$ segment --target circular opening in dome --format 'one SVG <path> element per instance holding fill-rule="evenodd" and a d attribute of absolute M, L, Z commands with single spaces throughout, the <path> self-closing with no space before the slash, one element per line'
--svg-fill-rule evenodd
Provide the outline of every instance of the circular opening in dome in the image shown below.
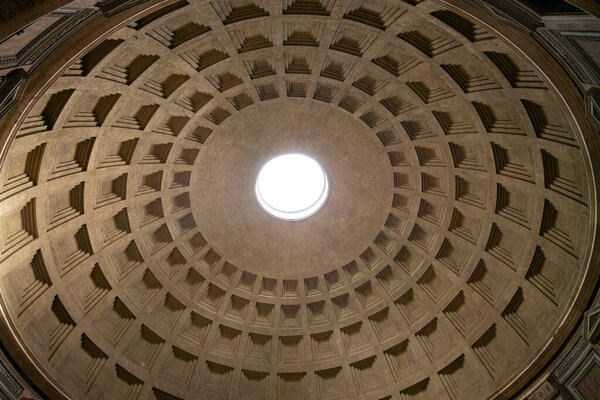
<path fill-rule="evenodd" d="M 255 193 L 259 204 L 265 211 L 274 217 L 286 220 L 299 220 L 307 218 L 316 213 L 324 205 L 329 193 L 329 183 L 325 171 L 313 158 L 300 154 L 284 154 L 271 159 L 261 169 L 256 180 Z"/>

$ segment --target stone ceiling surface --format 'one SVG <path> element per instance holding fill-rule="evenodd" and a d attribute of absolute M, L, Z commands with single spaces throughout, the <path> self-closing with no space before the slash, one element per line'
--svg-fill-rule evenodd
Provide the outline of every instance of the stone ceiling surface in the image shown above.
<path fill-rule="evenodd" d="M 437 399 L 501 399 L 508 384 L 538 357 L 571 308 L 588 265 L 593 212 L 585 145 L 575 120 L 534 67 L 482 26 L 434 1 L 188 1 L 177 1 L 128 23 L 71 65 L 30 108 L 16 131 L 0 173 L 0 208 L 4 217 L 0 229 L 0 287 L 7 316 L 27 353 L 53 384 L 72 399 Z M 258 168 L 271 156 L 292 151 L 312 155 L 328 170 L 332 194 L 322 210 L 302 222 L 285 222 L 268 217 L 254 200 L 253 187 Z"/>

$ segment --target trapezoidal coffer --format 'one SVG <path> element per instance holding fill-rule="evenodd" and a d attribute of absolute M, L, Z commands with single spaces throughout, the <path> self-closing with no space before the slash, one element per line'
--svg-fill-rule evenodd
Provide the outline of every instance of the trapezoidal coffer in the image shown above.
<path fill-rule="evenodd" d="M 79 56 L 19 114 L 8 114 L 13 126 L 0 173 L 0 205 L 4 214 L 0 232 L 0 286 L 4 328 L 25 371 L 32 371 L 56 399 L 415 399 L 505 399 L 522 387 L 556 351 L 578 317 L 577 305 L 589 295 L 596 193 L 586 140 L 593 133 L 581 119 L 581 105 L 567 103 L 571 83 L 558 77 L 550 58 L 536 65 L 522 57 L 519 48 L 494 36 L 503 24 L 475 10 L 470 14 L 434 1 L 255 1 L 169 1 L 132 18 Z M 285 153 L 315 159 L 304 167 L 320 185 L 292 195 L 294 202 L 309 194 L 310 201 L 289 209 L 276 205 L 260 183 L 261 167 Z M 315 213 L 287 219 L 270 215 L 267 205 L 281 212 L 309 209 Z"/>

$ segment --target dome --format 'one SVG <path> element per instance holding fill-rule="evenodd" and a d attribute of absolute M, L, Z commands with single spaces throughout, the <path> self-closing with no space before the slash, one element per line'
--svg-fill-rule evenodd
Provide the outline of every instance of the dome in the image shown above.
<path fill-rule="evenodd" d="M 466 3 L 463 9 L 444 1 L 334 0 L 237 1 L 181 0 L 138 5 L 111 26 L 98 24 L 77 38 L 82 49 L 71 56 L 55 51 L 54 69 L 42 70 L 15 111 L 2 121 L 7 132 L 0 175 L 0 206 L 3 212 L 0 247 L 3 342 L 9 337 L 22 367 L 52 399 L 312 399 L 484 400 L 510 398 L 537 374 L 559 349 L 581 315 L 597 279 L 593 258 L 596 224 L 595 135 L 573 93 L 575 89 L 558 67 L 515 28 Z M 281 154 L 302 154 L 322 167 L 326 200 L 312 215 L 291 221 L 273 217 L 260 201 L 257 178 L 265 163 Z M 283 187 L 299 184 L 292 173 Z"/>

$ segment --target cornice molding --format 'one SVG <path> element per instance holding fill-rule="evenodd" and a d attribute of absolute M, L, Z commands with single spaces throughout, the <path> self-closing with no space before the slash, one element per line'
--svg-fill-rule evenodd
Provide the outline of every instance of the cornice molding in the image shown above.
<path fill-rule="evenodd" d="M 573 79 L 582 93 L 591 85 L 596 85 L 600 84 L 600 70 L 598 67 L 580 47 L 576 42 L 577 37 L 573 36 L 565 36 L 558 32 L 545 28 L 539 27 L 534 34 L 534 37 L 557 60 L 565 70 Z"/>
<path fill-rule="evenodd" d="M 96 5 L 106 17 L 111 17 L 124 11 L 131 8 L 143 3 L 145 3 L 149 0 L 103 0 L 96 4 Z"/>
<path fill-rule="evenodd" d="M 0 68 L 5 69 L 20 66 L 31 66 L 39 63 L 41 58 L 62 42 L 72 35 L 91 17 L 99 10 L 91 7 L 77 10 L 66 10 L 60 9 L 52 13 L 48 14 L 48 18 L 54 17 L 58 19 L 27 43 L 23 44 L 21 48 L 14 54 L 6 54 L 0 55 Z M 6 39 L 5 42 L 16 37 L 23 33 L 15 33 Z M 24 29 L 31 29 L 34 24 Z"/>
<path fill-rule="evenodd" d="M 0 77 L 0 119 L 7 113 L 9 109 L 13 107 L 21 98 L 26 86 L 28 78 L 28 74 L 21 68 L 13 70 L 4 76 Z"/>

